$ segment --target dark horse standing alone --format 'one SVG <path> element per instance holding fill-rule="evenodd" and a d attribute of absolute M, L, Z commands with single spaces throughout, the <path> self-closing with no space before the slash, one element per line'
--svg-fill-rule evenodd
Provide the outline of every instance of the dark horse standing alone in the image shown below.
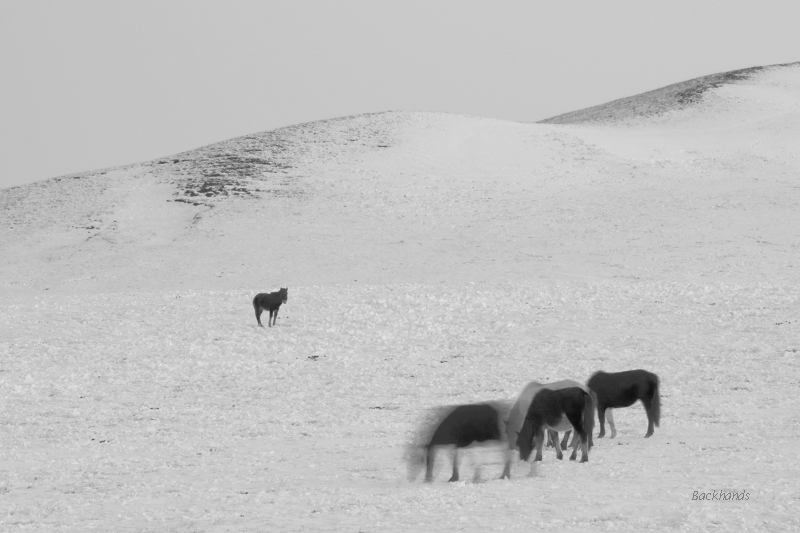
<path fill-rule="evenodd" d="M 270 293 L 260 293 L 255 296 L 253 300 L 253 304 L 258 325 L 263 327 L 260 318 L 262 311 L 267 310 L 269 311 L 268 325 L 271 327 L 275 324 L 280 306 L 288 301 L 288 288 L 281 288 L 279 291 Z"/>
<path fill-rule="evenodd" d="M 659 378 L 656 374 L 639 369 L 615 373 L 597 372 L 591 376 L 586 385 L 597 395 L 597 409 L 600 426 L 600 432 L 597 438 L 602 438 L 605 434 L 604 422 L 607 409 L 628 407 L 634 404 L 637 400 L 641 400 L 645 408 L 648 419 L 648 428 L 645 437 L 653 436 L 654 426 L 659 426 L 660 416 Z M 612 439 L 616 436 L 616 431 L 613 416 L 609 409 L 608 416 Z"/>

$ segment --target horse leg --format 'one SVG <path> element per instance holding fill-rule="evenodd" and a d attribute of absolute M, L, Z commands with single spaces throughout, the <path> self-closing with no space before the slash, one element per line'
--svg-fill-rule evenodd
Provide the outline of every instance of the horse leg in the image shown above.
<path fill-rule="evenodd" d="M 558 439 L 558 433 L 554 431 L 548 430 L 547 431 L 547 442 L 546 447 L 555 447 L 554 441 Z"/>
<path fill-rule="evenodd" d="M 482 472 L 482 466 L 480 462 L 476 459 L 474 453 L 470 455 L 472 462 L 475 468 L 474 470 L 473 481 L 474 483 L 478 483 L 482 481 L 481 470 Z"/>
<path fill-rule="evenodd" d="M 259 307 L 256 307 L 255 311 L 255 315 L 259 326 L 263 327 L 263 325 L 261 322 L 260 317 L 262 313 L 263 310 Z"/>
<path fill-rule="evenodd" d="M 576 460 L 578 446 L 580 443 L 582 454 L 581 463 L 588 462 L 588 443 L 589 441 L 588 436 L 582 425 L 579 427 L 575 425 L 575 435 L 573 439 L 573 452 L 570 460 Z M 576 422 L 580 425 L 582 421 L 576 420 Z"/>
<path fill-rule="evenodd" d="M 273 326 L 274 325 L 276 325 L 277 318 L 279 309 L 275 309 L 274 312 Z"/>
<path fill-rule="evenodd" d="M 506 458 L 504 470 L 502 475 L 500 479 L 510 479 L 510 472 L 513 452 L 512 448 L 509 446 L 506 451 Z"/>
<path fill-rule="evenodd" d="M 576 431 L 573 436 L 572 441 L 572 449 L 573 449 L 572 453 L 570 457 L 570 461 L 575 461 L 577 456 L 577 451 L 579 443 L 580 444 L 578 435 L 577 431 Z"/>
<path fill-rule="evenodd" d="M 534 461 L 542 461 L 542 452 L 544 443 L 544 439 L 545 429 L 541 428 L 539 432 L 537 432 L 534 438 L 536 447 L 536 455 Z"/>
<path fill-rule="evenodd" d="M 574 460 L 577 454 L 577 447 L 579 441 L 583 451 L 581 462 L 588 462 L 588 437 L 585 428 L 584 412 L 585 408 L 581 407 L 580 411 L 568 413 L 567 417 L 575 432 L 575 435 L 573 441 L 573 452 L 571 460 Z"/>
<path fill-rule="evenodd" d="M 598 418 L 600 426 L 600 431 L 597 438 L 603 438 L 605 434 L 605 421 L 606 407 L 598 404 L 597 410 L 598 414 Z"/>
<path fill-rule="evenodd" d="M 558 432 L 554 431 L 552 432 L 553 438 L 553 446 L 555 446 L 556 450 L 556 458 L 557 456 L 559 461 L 560 461 L 564 459 L 564 452 L 561 451 L 561 444 L 558 440 Z"/>
<path fill-rule="evenodd" d="M 435 452 L 435 448 L 432 446 L 428 446 L 427 451 L 426 471 L 425 482 L 430 483 L 433 481 L 433 474 L 434 462 L 435 458 L 434 456 Z"/>
<path fill-rule="evenodd" d="M 648 438 L 652 436 L 654 432 L 654 421 L 652 413 L 652 404 L 651 399 L 643 399 L 642 401 L 644 405 L 646 412 L 648 420 L 648 429 L 645 438 Z"/>
<path fill-rule="evenodd" d="M 613 409 L 609 408 L 607 411 L 607 417 L 611 433 L 610 438 L 615 438 L 617 434 L 613 417 Z"/>
<path fill-rule="evenodd" d="M 572 433 L 571 430 L 567 430 L 569 431 L 566 431 L 563 439 L 561 443 L 562 450 L 563 448 L 565 451 L 568 447 L 569 438 L 571 433 Z M 573 437 L 573 443 L 574 441 L 574 435 Z"/>
<path fill-rule="evenodd" d="M 589 444 L 588 439 L 585 434 L 581 441 L 582 458 L 580 462 L 583 463 L 588 462 L 588 458 Z M 577 451 L 577 445 L 574 450 Z"/>
<path fill-rule="evenodd" d="M 541 446 L 542 442 L 537 443 L 537 438 L 535 434 L 532 439 L 532 445 L 536 452 L 538 457 L 529 458 L 531 466 L 530 470 L 528 474 L 529 477 L 536 477 L 538 474 L 538 462 L 536 461 L 541 461 Z M 542 436 L 540 441 L 544 441 L 544 437 Z"/>
<path fill-rule="evenodd" d="M 459 459 L 458 454 L 458 447 L 455 446 L 452 459 L 453 461 L 453 473 L 450 479 L 449 478 L 449 482 L 455 482 L 459 481 L 459 474 L 458 463 Z"/>

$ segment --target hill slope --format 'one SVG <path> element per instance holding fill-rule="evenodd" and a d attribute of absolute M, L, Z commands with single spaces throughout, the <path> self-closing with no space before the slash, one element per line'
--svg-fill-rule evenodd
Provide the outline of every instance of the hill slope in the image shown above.
<path fill-rule="evenodd" d="M 540 123 L 559 124 L 574 124 L 590 122 L 618 122 L 668 113 L 687 108 L 702 102 L 705 93 L 726 85 L 759 80 L 758 74 L 766 70 L 770 70 L 797 67 L 800 63 L 792 63 L 768 66 L 760 66 L 704 76 L 633 96 L 619 99 L 596 106 L 563 114 L 540 121 Z"/>
<path fill-rule="evenodd" d="M 510 279 L 540 275 L 663 278 L 771 277 L 792 276 L 800 213 L 797 188 L 800 65 L 748 70 L 747 83 L 719 84 L 743 75 L 716 76 L 699 101 L 626 125 L 618 122 L 575 126 L 517 123 L 442 114 L 393 112 L 318 122 L 238 138 L 151 162 L 99 172 L 79 174 L 0 191 L 0 240 L 4 259 L 0 271 L 4 287 L 98 289 L 195 286 L 229 288 L 275 283 L 380 282 Z M 616 104 L 603 107 L 603 114 L 630 115 Z M 664 90 L 641 95 L 639 102 L 657 98 Z"/>

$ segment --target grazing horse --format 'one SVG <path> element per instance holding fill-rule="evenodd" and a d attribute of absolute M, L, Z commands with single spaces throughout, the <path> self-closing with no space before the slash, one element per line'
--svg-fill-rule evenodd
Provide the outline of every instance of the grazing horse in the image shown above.
<path fill-rule="evenodd" d="M 570 380 L 564 380 L 553 383 L 545 384 L 534 381 L 530 382 L 522 391 L 512 408 L 506 425 L 507 435 L 508 449 L 506 453 L 506 461 L 504 471 L 501 478 L 510 478 L 510 474 L 513 451 L 518 448 L 517 443 L 517 437 L 522 428 L 532 400 L 542 389 L 556 390 L 574 387 L 578 387 L 591 394 L 590 390 L 584 385 L 576 381 Z M 566 448 L 571 428 L 566 431 L 561 447 Z M 548 435 L 553 441 L 558 439 L 558 434 L 554 432 Z"/>
<path fill-rule="evenodd" d="M 425 482 L 432 482 L 433 476 L 435 448 L 443 446 L 453 446 L 453 472 L 449 481 L 454 482 L 459 480 L 458 450 L 474 443 L 486 443 L 492 441 L 500 441 L 504 439 L 500 405 L 489 403 L 456 406 L 450 409 L 437 425 L 426 445 L 418 448 L 411 447 L 407 455 L 408 461 L 408 476 L 409 482 L 415 480 L 424 463 L 426 467 Z M 475 477 L 479 478 L 479 469 L 476 469 Z"/>
<path fill-rule="evenodd" d="M 269 314 L 268 325 L 271 327 L 275 324 L 280 306 L 288 301 L 288 288 L 280 288 L 280 290 L 272 293 L 260 293 L 255 296 L 253 300 L 253 305 L 259 326 L 263 327 L 260 318 L 262 311 L 268 310 Z"/>
<path fill-rule="evenodd" d="M 656 374 L 641 369 L 614 373 L 599 371 L 592 375 L 586 384 L 597 396 L 597 409 L 600 428 L 598 438 L 602 438 L 605 434 L 604 422 L 607 408 L 609 425 L 611 430 L 611 439 L 617 435 L 612 413 L 610 409 L 628 407 L 634 404 L 637 400 L 641 400 L 645 408 L 648 420 L 648 428 L 645 437 L 652 437 L 654 430 L 654 426 L 659 426 L 660 420 L 660 406 L 659 379 Z"/>
<path fill-rule="evenodd" d="M 592 433 L 594 422 L 594 404 L 591 394 L 581 387 L 572 387 L 557 390 L 543 389 L 533 397 L 522 428 L 518 435 L 517 444 L 520 450 L 520 457 L 527 462 L 533 450 L 533 440 L 535 440 L 536 454 L 534 461 L 541 461 L 545 430 L 562 431 L 572 427 L 577 435 L 573 440 L 573 450 L 570 460 L 576 460 L 578 445 L 580 444 L 582 451 L 581 463 L 588 461 L 589 437 Z M 555 445 L 558 459 L 564 459 L 559 442 L 555 438 Z M 533 471 L 535 464 L 531 466 Z"/>

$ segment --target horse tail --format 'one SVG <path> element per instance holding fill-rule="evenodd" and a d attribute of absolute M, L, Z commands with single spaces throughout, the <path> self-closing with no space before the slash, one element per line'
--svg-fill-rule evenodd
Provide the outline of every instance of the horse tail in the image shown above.
<path fill-rule="evenodd" d="M 254 309 L 255 309 L 257 313 L 259 305 L 258 303 L 258 299 L 259 295 L 256 295 L 252 301 Z"/>
<path fill-rule="evenodd" d="M 661 412 L 660 399 L 659 384 L 659 380 L 657 376 L 655 376 L 654 389 L 653 397 L 651 403 L 651 415 L 655 426 L 659 427 Z"/>

